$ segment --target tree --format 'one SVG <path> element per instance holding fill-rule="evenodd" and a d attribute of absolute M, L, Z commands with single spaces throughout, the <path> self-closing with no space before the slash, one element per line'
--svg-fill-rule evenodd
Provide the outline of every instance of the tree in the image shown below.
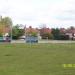
<path fill-rule="evenodd" d="M 53 36 L 55 40 L 59 40 L 60 38 L 60 29 L 56 28 L 55 30 L 53 27 L 52 32 Z"/>
<path fill-rule="evenodd" d="M 20 25 L 15 25 L 17 26 L 13 26 L 12 31 L 12 37 L 13 39 L 17 39 L 21 36 L 24 35 L 24 29 L 20 29 L 19 26 Z"/>
<path fill-rule="evenodd" d="M 0 37 L 2 37 L 2 33 L 0 33 Z"/>
<path fill-rule="evenodd" d="M 12 23 L 13 25 L 11 18 L 7 17 L 3 17 L 5 18 L 1 18 L 0 21 L 0 34 L 2 35 L 6 33 L 9 33 L 11 31 Z"/>
<path fill-rule="evenodd" d="M 11 18 L 7 17 L 4 18 L 3 17 L 1 21 L 2 25 L 8 26 L 8 27 L 12 26 L 12 22 Z"/>
<path fill-rule="evenodd" d="M 74 30 L 75 28 L 75 27 L 72 26 L 68 29 Z"/>

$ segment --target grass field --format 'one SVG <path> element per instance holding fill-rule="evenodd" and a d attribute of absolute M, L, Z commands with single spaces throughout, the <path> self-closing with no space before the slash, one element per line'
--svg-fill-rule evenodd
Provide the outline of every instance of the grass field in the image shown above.
<path fill-rule="evenodd" d="M 75 67 L 74 67 L 75 65 L 72 67 L 64 67 L 63 64 L 75 64 L 75 48 L 75 44 L 34 44 L 36 45 L 32 44 L 33 45 L 25 44 L 0 44 L 0 75 L 75 75 Z"/>

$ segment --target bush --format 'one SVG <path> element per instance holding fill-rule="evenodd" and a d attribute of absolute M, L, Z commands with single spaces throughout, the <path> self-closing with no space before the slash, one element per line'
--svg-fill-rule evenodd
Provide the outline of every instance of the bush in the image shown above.
<path fill-rule="evenodd" d="M 37 35 L 37 33 L 35 32 L 33 32 L 32 31 L 31 36 L 36 37 Z"/>
<path fill-rule="evenodd" d="M 2 34 L 0 32 L 0 37 L 2 37 Z"/>
<path fill-rule="evenodd" d="M 60 35 L 60 40 L 69 40 L 69 36 L 67 35 Z"/>
<path fill-rule="evenodd" d="M 11 37 L 15 40 L 19 38 L 17 36 L 13 36 Z"/>
<path fill-rule="evenodd" d="M 53 35 L 50 33 L 45 33 L 41 35 L 42 37 L 42 39 L 53 39 Z"/>
<path fill-rule="evenodd" d="M 21 36 L 24 35 L 24 29 L 19 29 L 19 25 L 18 27 L 17 25 L 13 27 L 12 30 L 12 37 L 13 39 L 17 39 Z"/>

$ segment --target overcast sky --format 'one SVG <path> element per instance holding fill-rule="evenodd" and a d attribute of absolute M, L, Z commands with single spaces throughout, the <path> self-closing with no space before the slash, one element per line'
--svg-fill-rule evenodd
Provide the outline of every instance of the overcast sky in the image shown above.
<path fill-rule="evenodd" d="M 8 16 L 12 18 L 14 24 L 25 24 L 23 25 L 27 24 L 27 26 L 33 25 L 31 26 L 35 27 L 38 27 L 42 24 L 47 24 L 48 27 L 64 27 L 75 26 L 75 0 L 0 0 L 0 15 L 4 16 Z"/>

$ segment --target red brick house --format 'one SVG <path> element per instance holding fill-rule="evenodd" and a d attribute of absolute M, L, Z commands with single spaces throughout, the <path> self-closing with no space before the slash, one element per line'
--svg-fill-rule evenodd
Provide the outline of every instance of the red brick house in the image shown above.
<path fill-rule="evenodd" d="M 70 36 L 69 37 L 69 39 L 74 40 L 75 38 L 75 28 L 73 27 L 67 29 L 63 28 L 60 28 L 60 33 L 66 35 Z"/>
<path fill-rule="evenodd" d="M 25 31 L 26 35 L 31 35 L 32 33 L 36 33 L 38 36 L 39 30 L 36 28 L 32 28 L 32 26 L 29 26 L 29 28 L 25 28 Z"/>
<path fill-rule="evenodd" d="M 60 28 L 60 32 L 61 34 L 65 34 L 66 33 L 66 29 L 64 28 Z"/>
<path fill-rule="evenodd" d="M 75 28 L 70 28 L 68 29 L 67 29 L 65 34 L 70 36 L 68 37 L 73 40 L 75 39 Z"/>
<path fill-rule="evenodd" d="M 39 29 L 39 32 L 42 37 L 42 39 L 49 39 L 50 37 L 50 35 L 52 31 L 50 28 L 45 28 L 47 27 Z"/>

